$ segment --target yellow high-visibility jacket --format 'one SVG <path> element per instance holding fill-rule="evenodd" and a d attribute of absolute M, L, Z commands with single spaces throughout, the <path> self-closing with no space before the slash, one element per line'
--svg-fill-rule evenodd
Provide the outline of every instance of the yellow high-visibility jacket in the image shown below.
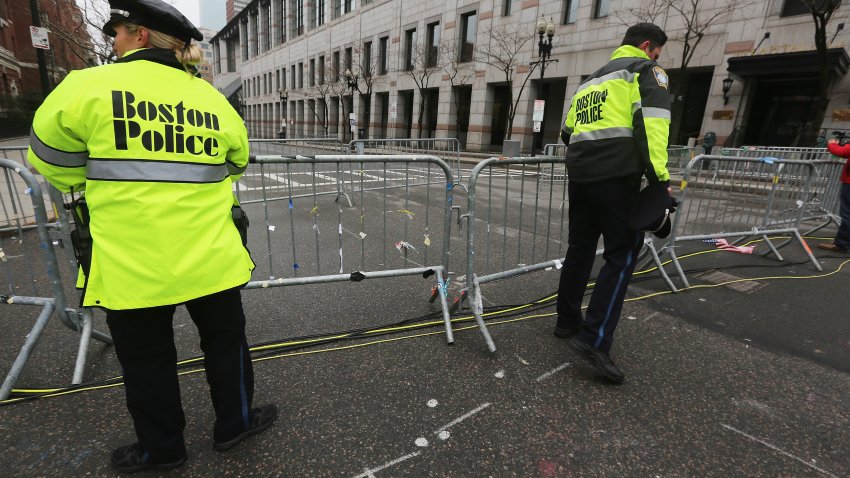
<path fill-rule="evenodd" d="M 233 182 L 246 170 L 248 159 L 247 133 L 242 119 L 220 92 L 207 82 L 186 72 L 169 50 L 143 49 L 126 53 L 117 63 L 72 72 L 59 84 L 36 112 L 31 133 L 28 159 L 48 181 L 62 191 L 84 192 L 90 212 L 90 229 L 93 240 L 92 260 L 83 305 L 118 310 L 177 304 L 248 283 L 254 265 L 232 220 Z"/>
<path fill-rule="evenodd" d="M 571 101 L 570 109 L 562 129 L 562 137 L 568 146 L 566 160 L 570 181 L 586 183 L 630 175 L 638 175 L 644 172 L 647 161 L 652 163 L 654 171 L 660 181 L 669 181 L 667 148 L 671 113 L 671 100 L 668 89 L 667 73 L 638 48 L 625 44 L 613 52 L 610 62 L 589 76 L 577 90 Z"/>

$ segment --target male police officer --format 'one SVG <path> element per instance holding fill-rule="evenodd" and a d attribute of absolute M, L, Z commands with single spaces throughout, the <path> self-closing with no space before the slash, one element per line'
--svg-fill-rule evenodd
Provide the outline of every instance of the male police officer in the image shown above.
<path fill-rule="evenodd" d="M 620 48 L 612 54 L 610 62 L 589 76 L 574 95 L 562 132 L 562 139 L 568 146 L 566 160 L 569 176 L 569 246 L 561 274 L 557 306 L 558 318 L 554 334 L 561 338 L 571 338 L 569 346 L 605 377 L 615 383 L 621 383 L 625 377 L 609 356 L 614 330 L 618 322 L 626 290 L 635 266 L 635 259 L 642 245 L 643 233 L 631 229 L 627 223 L 630 207 L 637 197 L 644 165 L 650 162 L 659 181 L 669 183 L 666 151 L 670 119 L 670 102 L 667 73 L 655 63 L 667 39 L 666 34 L 655 24 L 641 23 L 628 28 Z M 595 251 L 601 234 L 604 241 L 604 264 L 599 274 L 584 319 L 581 312 L 581 306 L 595 257 Z"/>
<path fill-rule="evenodd" d="M 64 192 L 85 190 L 93 246 L 87 270 L 84 306 L 103 307 L 123 372 L 128 410 L 132 416 L 138 442 L 115 449 L 110 462 L 120 472 L 176 468 L 187 460 L 183 434 L 185 423 L 177 374 L 172 321 L 176 306 L 184 303 L 198 330 L 216 420 L 213 429 L 213 447 L 221 452 L 272 425 L 278 412 L 274 404 L 252 408 L 254 385 L 252 364 L 245 335 L 245 320 L 239 287 L 249 281 L 253 264 L 233 220 L 233 183 L 246 169 L 248 158 L 247 134 L 241 118 L 217 90 L 194 74 L 203 54 L 191 39 L 202 40 L 202 34 L 177 10 L 160 0 L 111 0 L 111 17 L 102 30 L 115 38 L 114 47 L 120 59 L 113 64 L 72 72 L 46 99 L 34 117 L 29 160 L 51 183 Z"/>

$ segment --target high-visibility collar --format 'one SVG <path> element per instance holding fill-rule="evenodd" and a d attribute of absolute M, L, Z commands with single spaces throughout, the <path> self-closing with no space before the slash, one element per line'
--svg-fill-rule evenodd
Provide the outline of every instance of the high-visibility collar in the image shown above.
<path fill-rule="evenodd" d="M 622 45 L 612 53 L 611 60 L 622 58 L 626 58 L 633 57 L 651 60 L 647 54 L 642 50 L 636 47 L 629 45 Z"/>

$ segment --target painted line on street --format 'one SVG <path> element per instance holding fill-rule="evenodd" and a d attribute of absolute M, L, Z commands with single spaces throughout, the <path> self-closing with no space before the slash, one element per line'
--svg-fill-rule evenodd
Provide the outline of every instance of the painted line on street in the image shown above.
<path fill-rule="evenodd" d="M 551 370 L 546 372 L 535 379 L 538 383 L 544 380 L 558 372 L 564 369 L 568 366 L 569 366 L 569 362 L 566 362 Z"/>
<path fill-rule="evenodd" d="M 490 403 L 484 403 L 478 407 L 455 419 L 443 426 L 434 431 L 434 435 L 439 435 L 443 431 L 447 430 L 453 426 L 458 424 L 467 419 L 471 417 L 485 409 L 491 405 Z"/>
<path fill-rule="evenodd" d="M 833 478 L 838 478 L 838 476 L 826 470 L 820 468 L 771 444 L 758 438 L 725 424 L 721 424 L 721 426 L 729 430 L 748 438 L 769 448 L 785 456 L 793 459 L 814 470 L 815 470 L 824 475 Z"/>
<path fill-rule="evenodd" d="M 407 460 L 416 457 L 422 453 L 418 451 L 413 453 L 402 456 L 384 464 L 374 468 L 367 468 L 364 473 L 356 476 L 353 478 L 375 478 L 374 473 L 385 469 L 393 466 Z"/>

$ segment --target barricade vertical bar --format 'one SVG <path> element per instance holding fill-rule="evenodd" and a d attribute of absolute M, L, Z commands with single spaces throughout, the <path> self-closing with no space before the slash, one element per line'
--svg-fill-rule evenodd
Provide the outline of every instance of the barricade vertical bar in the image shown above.
<path fill-rule="evenodd" d="M 337 196 L 338 220 L 338 230 L 339 252 L 339 272 L 341 275 L 344 271 L 343 256 L 343 235 L 344 231 L 342 221 L 342 207 L 340 201 L 339 201 L 341 185 L 340 176 L 340 164 L 336 163 L 337 190 L 338 194 Z"/>
<path fill-rule="evenodd" d="M 382 247 L 383 255 L 383 264 L 386 268 L 387 264 L 386 254 L 387 248 L 386 246 L 387 242 L 387 217 L 388 213 L 387 204 L 387 164 L 385 161 L 383 164 L 383 176 L 384 180 L 383 195 L 383 209 L 382 213 L 383 221 L 383 230 L 382 243 L 385 247 Z"/>
<path fill-rule="evenodd" d="M 509 185 L 510 167 L 505 163 L 505 201 L 503 209 L 503 240 L 501 258 L 502 256 L 502 270 L 505 270 L 506 265 L 507 233 L 507 225 L 508 197 Z M 472 181 L 471 176 L 469 181 Z"/>
<path fill-rule="evenodd" d="M 424 234 L 429 238 L 430 233 L 429 229 L 430 221 L 429 222 L 430 214 L 430 206 L 431 172 L 431 163 L 427 163 L 426 172 L 426 177 L 428 178 L 425 185 L 426 189 L 425 214 L 425 230 Z M 428 255 L 430 247 L 429 245 L 425 245 L 424 250 L 424 264 L 429 264 Z M 448 268 L 446 268 L 446 275 L 450 274 Z M 446 279 L 448 282 L 448 277 Z"/>
<path fill-rule="evenodd" d="M 366 224 L 365 224 L 364 199 L 364 185 L 363 183 L 366 169 L 364 163 L 360 163 L 360 213 L 359 217 L 361 258 L 361 263 L 360 268 L 365 269 L 365 230 Z"/>
<path fill-rule="evenodd" d="M 550 186 L 549 191 L 549 200 L 547 210 L 547 215 L 546 244 L 544 254 L 544 258 L 549 258 L 549 241 L 551 229 L 552 213 L 552 206 L 554 183 L 554 163 L 552 166 L 553 179 L 549 181 Z"/>
<path fill-rule="evenodd" d="M 521 263 L 522 261 L 521 257 L 522 235 L 523 212 L 524 208 L 524 192 L 526 179 L 525 172 L 525 164 L 521 164 L 520 176 L 520 194 L 519 217 L 517 231 L 518 238 L 517 243 L 517 256 L 516 263 Z M 506 190 L 506 198 L 508 195 L 508 191 Z"/>
<path fill-rule="evenodd" d="M 269 219 L 268 206 L 269 203 L 266 192 L 267 191 L 266 180 L 265 165 L 260 163 L 260 171 L 262 190 L 264 216 L 265 230 L 267 238 L 267 242 L 269 245 L 267 253 L 269 266 L 269 275 L 270 279 L 274 279 L 275 277 L 272 254 L 271 241 L 271 232 Z"/>
<path fill-rule="evenodd" d="M 312 179 L 311 179 L 313 194 L 313 209 L 310 211 L 313 216 L 313 226 L 315 234 L 316 256 L 316 274 L 321 276 L 321 270 L 319 236 L 319 228 L 318 215 L 319 217 L 318 203 L 316 191 L 316 163 L 311 163 L 311 173 Z"/>
<path fill-rule="evenodd" d="M 540 166 L 538 163 L 536 166 L 537 171 L 534 175 L 536 184 L 535 191 L 535 200 L 533 220 L 532 243 L 532 250 L 531 263 L 534 265 L 536 254 L 538 214 L 539 210 L 540 182 Z M 522 225 L 520 222 L 520 230 Z M 547 245 L 548 243 L 548 235 L 547 237 Z"/>
<path fill-rule="evenodd" d="M 293 181 L 291 171 L 291 164 L 286 162 L 286 179 L 289 197 L 288 202 L 288 207 L 290 222 L 291 243 L 292 255 L 292 261 L 293 275 L 298 277 L 299 269 L 296 248 L 294 217 L 294 203 L 292 191 L 292 185 Z"/>

